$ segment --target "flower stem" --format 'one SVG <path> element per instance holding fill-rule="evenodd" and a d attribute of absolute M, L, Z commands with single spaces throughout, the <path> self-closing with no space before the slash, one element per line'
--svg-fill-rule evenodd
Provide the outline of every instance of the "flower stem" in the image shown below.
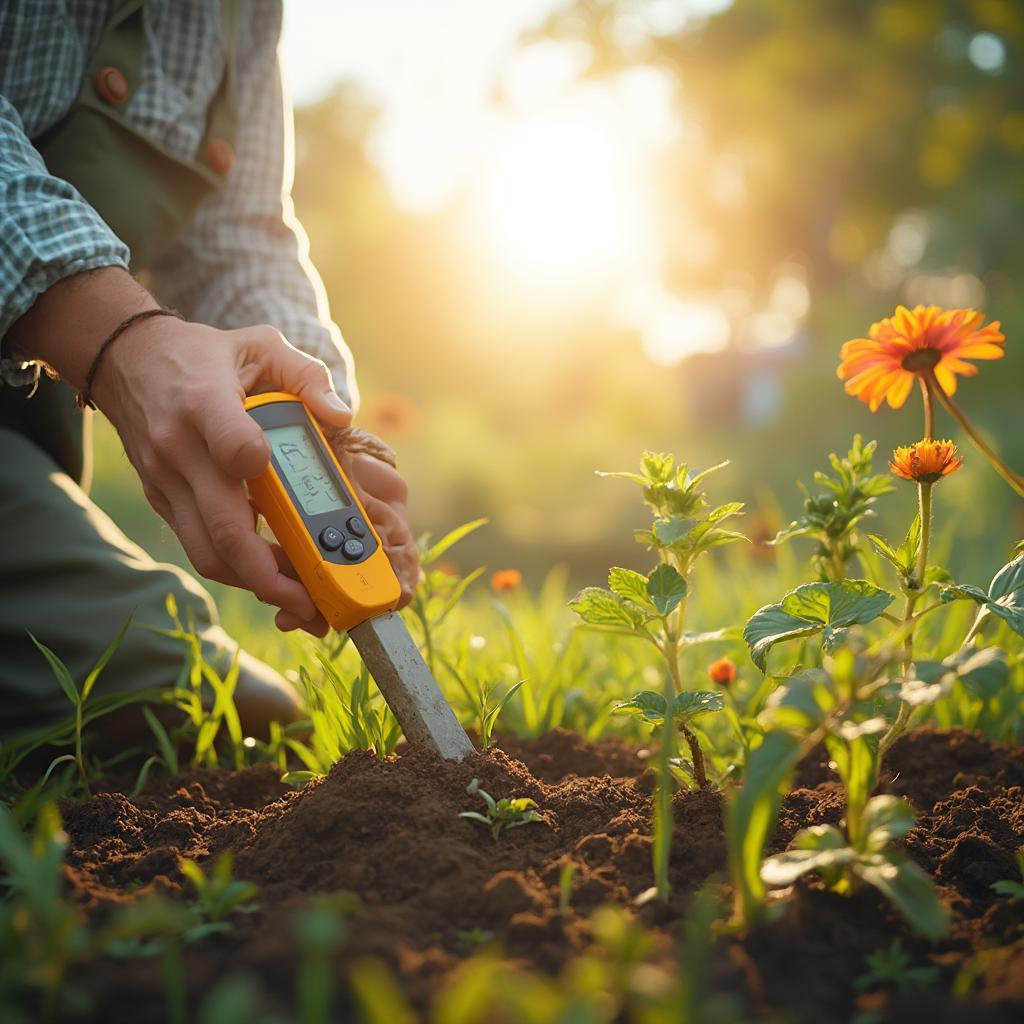
<path fill-rule="evenodd" d="M 923 589 L 930 543 L 932 520 L 932 484 L 922 481 L 918 485 L 921 536 L 912 589 L 908 587 L 903 622 L 912 624 L 905 638 L 903 673 L 908 674 L 913 659 L 914 624 L 914 612 L 917 601 Z M 878 754 L 881 759 L 892 745 L 907 729 L 913 709 L 908 703 L 901 702 L 896 719 L 880 740 Z"/>
<path fill-rule="evenodd" d="M 985 440 L 969 420 L 964 412 L 942 388 L 935 379 L 933 371 L 929 371 L 928 380 L 929 389 L 933 390 L 940 403 L 965 431 L 975 446 L 989 461 L 995 470 L 1019 496 L 1024 497 L 1024 478 L 1009 467 Z"/>
<path fill-rule="evenodd" d="M 934 435 L 934 408 L 931 379 L 925 377 L 920 377 L 919 380 L 922 394 L 924 409 L 924 439 L 932 439 Z"/>

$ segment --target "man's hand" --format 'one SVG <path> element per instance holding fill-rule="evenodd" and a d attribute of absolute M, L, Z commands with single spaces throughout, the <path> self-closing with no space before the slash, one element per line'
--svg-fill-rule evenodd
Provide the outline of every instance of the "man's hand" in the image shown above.
<path fill-rule="evenodd" d="M 340 427 L 348 425 L 352 414 L 333 389 L 330 374 L 325 365 L 294 348 L 272 327 L 225 331 L 157 316 L 131 325 L 104 356 L 93 381 L 93 399 L 116 427 L 150 503 L 175 531 L 195 569 L 204 577 L 251 590 L 260 600 L 280 608 L 290 622 L 323 636 L 327 626 L 279 547 L 271 545 L 256 533 L 244 481 L 259 475 L 269 463 L 270 450 L 262 431 L 243 409 L 244 396 L 262 386 L 296 393 L 322 423 Z M 51 287 L 17 323 L 10 336 L 11 346 L 27 356 L 46 360 L 72 384 L 80 388 L 91 360 L 109 332 L 128 315 L 157 304 L 126 272 L 111 268 L 63 281 Z M 385 506 L 397 501 L 393 489 L 380 496 L 370 488 L 371 497 Z"/>

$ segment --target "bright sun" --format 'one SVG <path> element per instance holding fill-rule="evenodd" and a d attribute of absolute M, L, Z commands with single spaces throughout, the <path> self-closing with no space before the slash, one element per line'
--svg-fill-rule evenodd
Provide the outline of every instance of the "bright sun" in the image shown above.
<path fill-rule="evenodd" d="M 609 125 L 608 113 L 589 97 L 559 109 L 522 117 L 508 123 L 486 168 L 480 194 L 481 213 L 485 230 L 500 259 L 515 273 L 534 283 L 544 282 L 559 286 L 598 281 L 626 265 L 640 244 L 645 225 L 643 177 L 627 145 Z"/>

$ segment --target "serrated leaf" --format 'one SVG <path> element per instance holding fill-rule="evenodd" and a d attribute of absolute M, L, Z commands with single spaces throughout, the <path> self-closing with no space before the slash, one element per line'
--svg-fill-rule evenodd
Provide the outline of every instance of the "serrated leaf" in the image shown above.
<path fill-rule="evenodd" d="M 941 601 L 948 602 L 963 599 L 970 599 L 982 604 L 987 604 L 989 599 L 987 593 L 979 587 L 967 584 L 952 584 L 941 589 L 939 596 Z"/>
<path fill-rule="evenodd" d="M 991 582 L 988 593 L 988 600 L 980 616 L 995 615 L 1004 620 L 1019 635 L 1024 636 L 1024 556 L 1019 556 L 999 570 Z"/>
<path fill-rule="evenodd" d="M 654 610 L 654 606 L 647 591 L 647 578 L 640 573 L 632 570 L 619 567 L 614 567 L 609 570 L 608 582 L 610 590 L 618 596 Z"/>
<path fill-rule="evenodd" d="M 688 721 L 700 715 L 719 711 L 724 708 L 724 697 L 719 691 L 684 691 L 673 700 L 673 720 Z M 612 712 L 638 715 L 650 724 L 659 724 L 664 721 L 666 704 L 664 695 L 655 691 L 640 691 L 628 700 L 615 705 Z"/>
<path fill-rule="evenodd" d="M 894 599 L 893 595 L 864 580 L 844 580 L 831 582 L 803 584 L 782 599 L 781 606 L 784 611 L 791 615 L 818 622 L 824 626 L 845 627 L 869 622 L 882 613 Z"/>
<path fill-rule="evenodd" d="M 643 624 L 643 616 L 639 609 L 616 594 L 596 587 L 591 587 L 580 591 L 569 605 L 587 624 L 599 626 L 622 627 L 632 630 L 640 629 Z"/>
<path fill-rule="evenodd" d="M 668 484 L 672 479 L 674 464 L 674 457 L 670 454 L 645 451 L 641 458 L 641 465 L 648 482 L 655 484 Z"/>
<path fill-rule="evenodd" d="M 638 715 L 646 721 L 653 724 L 664 721 L 666 706 L 666 701 L 663 694 L 653 691 L 640 691 L 626 701 L 616 704 L 613 708 L 613 713 L 631 714 Z"/>
<path fill-rule="evenodd" d="M 673 716 L 677 719 L 689 720 L 697 716 L 722 710 L 725 706 L 724 695 L 718 691 L 684 691 L 675 698 Z"/>
<path fill-rule="evenodd" d="M 743 631 L 743 637 L 748 646 L 752 660 L 761 671 L 765 673 L 767 656 L 772 646 L 784 641 L 812 635 L 821 631 L 822 627 L 819 623 L 788 614 L 778 605 L 767 605 L 756 611 L 746 624 Z"/>
<path fill-rule="evenodd" d="M 687 583 L 685 578 L 673 567 L 666 564 L 659 564 L 646 579 L 646 589 L 652 603 L 659 613 L 664 616 L 670 614 L 680 603 L 687 594 Z"/>
<path fill-rule="evenodd" d="M 776 643 L 825 631 L 827 641 L 835 642 L 838 638 L 832 635 L 836 630 L 871 621 L 883 612 L 894 599 L 893 595 L 864 580 L 841 580 L 832 582 L 803 584 L 785 596 L 779 604 L 765 606 L 754 613 L 744 628 L 744 636 L 755 664 L 764 672 L 768 653 Z"/>

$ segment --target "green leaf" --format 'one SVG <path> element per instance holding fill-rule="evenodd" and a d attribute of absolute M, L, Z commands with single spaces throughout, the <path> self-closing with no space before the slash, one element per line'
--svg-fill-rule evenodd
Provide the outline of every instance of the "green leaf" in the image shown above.
<path fill-rule="evenodd" d="M 664 721 L 666 706 L 666 700 L 663 694 L 653 691 L 640 691 L 632 696 L 629 700 L 616 704 L 613 708 L 613 713 L 630 714 L 637 715 L 653 725 Z"/>
<path fill-rule="evenodd" d="M 283 784 L 301 787 L 313 779 L 323 777 L 322 773 L 306 770 L 293 770 L 283 774 L 280 780 Z"/>
<path fill-rule="evenodd" d="M 641 458 L 641 465 L 647 481 L 655 484 L 665 484 L 671 482 L 674 464 L 674 458 L 671 454 L 657 453 L 645 451 Z"/>
<path fill-rule="evenodd" d="M 744 628 L 744 636 L 755 664 L 764 672 L 769 651 L 776 643 L 824 632 L 827 647 L 837 639 L 837 631 L 849 626 L 870 622 L 884 611 L 894 599 L 893 595 L 864 580 L 842 580 L 832 582 L 803 584 L 785 596 L 779 604 L 765 606 L 755 612 Z"/>
<path fill-rule="evenodd" d="M 822 626 L 818 623 L 788 614 L 778 605 L 769 605 L 761 608 L 749 619 L 743 631 L 743 637 L 749 648 L 751 657 L 755 664 L 762 672 L 766 672 L 766 662 L 769 651 L 776 644 L 784 641 L 812 635 L 821 631 Z"/>
<path fill-rule="evenodd" d="M 1018 557 L 1000 569 L 990 584 L 988 595 L 989 599 L 981 614 L 983 620 L 987 613 L 1001 617 L 1019 635 L 1024 636 L 1024 555 Z"/>
<path fill-rule="evenodd" d="M 845 838 L 838 829 L 830 825 L 821 825 L 807 829 L 797 835 L 791 849 L 765 860 L 761 867 L 761 878 L 768 886 L 777 887 L 790 885 L 803 874 L 813 871 L 820 871 L 828 875 L 853 861 L 857 854 L 847 843 Z"/>
<path fill-rule="evenodd" d="M 78 706 L 80 699 L 78 691 L 68 669 L 61 659 L 48 647 L 40 642 L 30 631 L 29 637 L 38 650 L 43 654 L 49 664 L 52 671 L 63 691 L 73 706 Z"/>
<path fill-rule="evenodd" d="M 879 795 L 870 799 L 864 809 L 861 825 L 865 840 L 865 849 L 870 852 L 881 852 L 889 843 L 906 835 L 915 826 L 915 812 L 905 800 L 891 795 Z"/>
<path fill-rule="evenodd" d="M 692 518 L 678 518 L 667 520 L 656 520 L 653 526 L 653 533 L 659 544 L 663 546 L 671 546 L 685 538 L 696 524 L 696 520 Z"/>
<path fill-rule="evenodd" d="M 725 707 L 724 695 L 719 691 L 684 691 L 675 698 L 673 713 L 674 718 L 686 721 L 704 714 L 720 711 Z"/>
<path fill-rule="evenodd" d="M 624 627 L 632 631 L 638 631 L 643 625 L 643 615 L 636 606 L 624 600 L 617 594 L 595 587 L 589 587 L 579 592 L 569 605 L 587 624 L 599 626 Z"/>
<path fill-rule="evenodd" d="M 662 563 L 650 574 L 646 581 L 646 589 L 654 606 L 661 615 L 667 615 L 675 609 L 687 594 L 687 581 L 674 567 Z"/>
<path fill-rule="evenodd" d="M 933 941 L 948 935 L 950 922 L 950 913 L 941 901 L 930 878 L 913 861 L 890 859 L 880 854 L 876 854 L 869 858 L 861 858 L 854 863 L 853 870 L 866 882 L 872 885 L 888 898 L 915 930 Z"/>
<path fill-rule="evenodd" d="M 654 606 L 648 593 L 647 580 L 642 574 L 629 569 L 614 567 L 609 570 L 608 582 L 610 590 L 621 598 L 632 601 L 643 607 L 654 611 Z"/>
<path fill-rule="evenodd" d="M 427 548 L 421 556 L 421 564 L 425 567 L 435 562 L 452 547 L 467 536 L 481 527 L 487 524 L 488 520 L 484 518 L 479 518 L 455 528 L 438 541 Z"/>
<path fill-rule="evenodd" d="M 764 848 L 775 827 L 784 788 L 794 767 L 799 744 L 797 739 L 785 732 L 770 732 L 749 754 L 746 766 L 746 776 L 743 786 L 727 799 L 726 818 L 730 868 L 733 884 L 738 894 L 745 923 L 750 924 L 761 912 L 765 890 L 760 871 Z"/>
<path fill-rule="evenodd" d="M 985 591 L 978 587 L 968 584 L 953 584 L 940 589 L 940 600 L 946 603 L 962 599 L 970 599 L 982 604 L 987 604 L 989 599 Z"/>
<path fill-rule="evenodd" d="M 740 630 L 735 627 L 728 627 L 717 630 L 700 632 L 692 632 L 684 631 L 680 638 L 682 644 L 686 646 L 713 642 L 739 640 L 741 636 Z"/>
<path fill-rule="evenodd" d="M 82 686 L 81 699 L 83 703 L 87 700 L 99 676 L 121 644 L 127 631 L 131 624 L 133 615 L 129 615 L 127 620 L 120 629 L 118 633 L 87 676 Z"/>

